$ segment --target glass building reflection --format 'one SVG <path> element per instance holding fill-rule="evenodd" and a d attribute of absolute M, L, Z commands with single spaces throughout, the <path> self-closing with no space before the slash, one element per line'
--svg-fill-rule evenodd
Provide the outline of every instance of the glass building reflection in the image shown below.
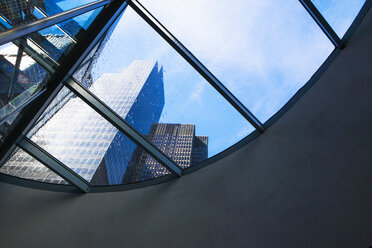
<path fill-rule="evenodd" d="M 78 98 L 70 98 L 67 103 L 63 104 L 59 110 L 54 110 L 51 118 L 42 119 L 52 110 L 47 110 L 32 131 L 31 139 L 68 166 L 86 180 L 96 184 L 121 184 L 129 162 L 136 145 L 116 129 L 110 125 L 92 109 L 88 105 L 82 104 Z M 152 124 L 158 122 L 164 105 L 164 97 L 163 74 L 162 68 L 158 66 L 157 62 L 135 61 L 121 73 L 105 74 L 90 87 L 93 92 L 97 90 L 107 93 L 101 97 L 101 101 L 109 102 L 114 111 L 129 123 L 142 132 L 149 133 Z M 33 167 L 29 160 L 15 159 L 9 161 L 0 169 L 5 173 L 15 175 L 9 172 L 10 168 Z M 57 98 L 57 101 L 64 101 L 66 98 Z M 37 180 L 46 181 L 40 178 L 33 178 Z M 54 182 L 48 174 L 49 181 Z M 58 103 L 51 104 L 58 107 Z M 61 183 L 59 179 L 54 183 Z"/>
<path fill-rule="evenodd" d="M 195 136 L 195 125 L 191 124 L 180 124 L 160 123 L 156 123 L 152 125 L 150 133 L 145 137 L 153 144 L 161 150 L 165 154 L 175 162 L 183 169 L 189 167 L 194 164 L 204 161 L 208 158 L 208 136 Z M 157 177 L 166 175 L 170 173 L 169 171 L 153 158 L 138 148 L 137 148 L 133 155 L 130 165 L 124 179 L 123 183 L 129 183 L 133 181 L 146 180 Z"/>
<path fill-rule="evenodd" d="M 114 127 L 87 105 L 82 103 L 80 99 L 75 97 L 64 87 L 41 117 L 28 135 L 33 141 L 85 179 L 95 185 L 112 185 L 147 180 L 169 174 L 169 171 Z M 165 103 L 164 93 L 163 68 L 159 66 L 157 62 L 145 61 L 135 61 L 120 73 L 105 73 L 89 87 L 91 92 L 101 92 L 100 99 L 108 105 L 128 123 L 141 133 L 146 134 L 146 138 L 181 167 L 185 168 L 208 158 L 208 136 L 195 136 L 195 124 L 178 124 L 158 123 Z M 47 168 L 42 168 L 41 164 L 21 150 L 18 150 L 6 164 L 1 168 L 0 172 L 16 176 L 39 181 L 61 184 L 68 183 Z"/>

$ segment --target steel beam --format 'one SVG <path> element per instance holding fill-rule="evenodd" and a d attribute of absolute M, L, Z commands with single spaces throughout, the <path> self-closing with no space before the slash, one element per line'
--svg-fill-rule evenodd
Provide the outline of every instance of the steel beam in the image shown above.
<path fill-rule="evenodd" d="M 179 41 L 146 9 L 136 0 L 128 0 L 127 2 L 151 27 L 169 43 L 186 61 L 205 78 L 241 115 L 243 115 L 261 134 L 265 129 L 264 125 L 231 93 L 201 62 Z"/>
<path fill-rule="evenodd" d="M 58 175 L 73 185 L 74 185 L 84 192 L 88 192 L 92 185 L 65 165 L 36 144 L 32 141 L 26 137 L 18 141 L 18 146 L 37 160 L 42 163 Z"/>
<path fill-rule="evenodd" d="M 7 43 L 20 38 L 29 34 L 40 30 L 56 24 L 63 21 L 67 20 L 95 9 L 105 5 L 111 2 L 111 0 L 100 0 L 69 10 L 65 11 L 61 13 L 44 18 L 31 23 L 22 25 L 18 27 L 10 29 L 0 34 L 0 45 Z"/>
<path fill-rule="evenodd" d="M 322 30 L 333 44 L 334 44 L 334 46 L 340 49 L 342 49 L 345 45 L 326 20 L 314 5 L 311 0 L 299 0 L 300 2 L 303 6 L 308 12 Z"/>
<path fill-rule="evenodd" d="M 155 159 L 164 166 L 170 171 L 178 176 L 182 176 L 182 169 L 156 147 L 152 144 L 124 120 L 114 111 L 104 103 L 92 93 L 73 80 L 72 79 L 65 82 L 65 86 L 73 92 L 91 107 L 114 126 L 120 131 L 127 136 L 134 142 L 142 148 L 147 152 Z"/>

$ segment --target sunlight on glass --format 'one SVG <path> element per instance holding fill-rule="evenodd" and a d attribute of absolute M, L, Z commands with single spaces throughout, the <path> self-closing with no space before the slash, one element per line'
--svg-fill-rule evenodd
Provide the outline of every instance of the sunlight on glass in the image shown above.
<path fill-rule="evenodd" d="M 63 88 L 42 115 L 32 129 L 28 134 L 29 138 L 86 180 L 95 185 L 111 185 L 141 181 L 150 179 L 169 174 L 169 171 L 160 165 L 146 173 L 138 173 L 143 167 L 143 161 L 154 161 L 151 156 L 137 147 L 138 146 L 108 122 L 79 98 L 70 92 L 67 88 Z M 69 120 L 70 125 L 66 125 L 66 120 Z"/>
<path fill-rule="evenodd" d="M 48 183 L 59 184 L 69 184 L 69 183 L 41 163 L 21 149 L 17 147 L 8 160 L 0 169 L 0 173 L 22 178 L 32 180 Z"/>

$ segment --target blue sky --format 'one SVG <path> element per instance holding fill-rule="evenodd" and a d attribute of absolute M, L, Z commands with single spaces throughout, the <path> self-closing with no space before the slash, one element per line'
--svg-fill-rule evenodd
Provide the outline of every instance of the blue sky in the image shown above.
<path fill-rule="evenodd" d="M 326 0 L 328 1 L 322 0 L 311 0 L 314 4 L 326 19 L 340 37 L 344 37 L 343 36 L 365 2 L 365 0 Z"/>
<path fill-rule="evenodd" d="M 177 0 L 144 0 L 140 2 L 147 8 L 203 63 L 263 122 L 264 122 L 282 107 L 297 90 L 302 87 L 333 50 L 333 46 L 297 0 L 267 1 L 240 0 L 226 1 L 198 0 L 181 1 Z M 253 130 L 249 123 L 225 100 L 154 31 L 132 10 L 128 7 L 117 26 L 94 70 L 96 80 L 102 73 L 111 73 L 120 72 L 134 60 L 156 60 L 164 67 L 165 105 L 160 121 L 166 123 L 192 123 L 196 125 L 196 135 L 209 135 L 209 155 L 212 156 L 222 151 L 246 136 Z M 345 32 L 364 1 L 352 0 L 314 2 L 335 27 L 336 32 Z"/>

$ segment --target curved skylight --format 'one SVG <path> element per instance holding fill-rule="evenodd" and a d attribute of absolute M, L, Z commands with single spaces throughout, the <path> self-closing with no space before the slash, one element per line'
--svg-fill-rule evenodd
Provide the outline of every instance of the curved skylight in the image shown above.
<path fill-rule="evenodd" d="M 252 126 L 225 100 L 210 85 L 200 74 L 196 71 L 160 36 L 131 9 L 127 8 L 90 71 L 93 79 L 84 79 L 80 82 L 94 94 L 125 119 L 143 135 L 149 134 L 151 123 L 182 123 L 195 125 L 195 135 L 208 136 L 208 155 L 213 156 L 234 144 L 254 130 Z M 156 80 L 157 76 L 161 82 L 148 86 L 148 91 L 141 85 L 147 80 Z M 127 100 L 131 96 L 140 107 L 134 111 L 129 111 L 134 104 Z M 151 120 L 143 116 L 158 115 Z M 141 125 L 145 120 L 150 122 L 146 127 Z M 121 101 L 126 93 L 126 102 Z M 91 87 L 87 80 L 93 80 Z"/>
<path fill-rule="evenodd" d="M 332 45 L 300 3 L 295 1 L 274 1 L 270 0 L 258 1 L 243 1 L 237 0 L 216 2 L 212 0 L 201 1 L 197 0 L 182 1 L 172 0 L 143 0 L 143 4 L 164 25 L 210 69 L 259 119 L 264 122 L 280 109 L 310 78 L 327 57 L 333 49 Z M 183 15 L 178 13 L 188 13 Z"/>
<path fill-rule="evenodd" d="M 40 1 L 35 5 L 17 5 L 12 1 L 0 6 L 0 95 L 0 129 L 2 150 L 0 154 L 0 172 L 4 175 L 47 183 L 72 185 L 86 192 L 101 186 L 114 185 L 128 185 L 141 182 L 159 183 L 175 176 L 181 176 L 190 168 L 207 163 L 208 158 L 214 157 L 254 132 L 258 134 L 265 130 L 265 122 L 284 106 L 288 101 L 312 76 L 336 46 L 341 49 L 345 43 L 341 39 L 365 1 L 276 1 L 272 0 L 256 1 L 233 0 L 229 1 L 196 0 L 182 1 L 173 0 L 111 1 L 48 1 Z"/>

